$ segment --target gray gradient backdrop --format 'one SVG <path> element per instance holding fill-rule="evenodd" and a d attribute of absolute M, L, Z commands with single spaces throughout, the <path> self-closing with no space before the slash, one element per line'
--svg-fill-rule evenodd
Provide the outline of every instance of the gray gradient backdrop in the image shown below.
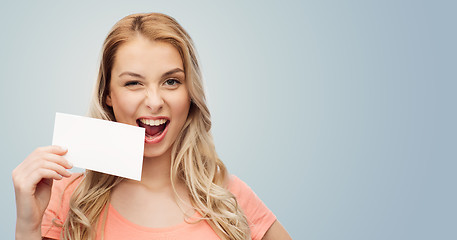
<path fill-rule="evenodd" d="M 0 6 L 1 140 L 2 167 L 0 185 L 4 195 L 0 201 L 2 216 L 0 223 L 2 239 L 14 239 L 15 209 L 11 172 L 34 148 L 51 144 L 55 111 L 85 116 L 96 74 L 102 41 L 113 24 L 122 17 L 131 13 L 157 11 L 172 15 L 185 27 L 194 39 L 199 53 L 214 124 L 213 132 L 218 152 L 231 171 L 250 185 L 270 208 L 295 239 L 457 239 L 456 146 L 456 125 L 457 7 L 455 1 L 330 1 L 299 2 L 173 1 L 80 1 L 69 3 L 58 1 L 2 2 Z"/>

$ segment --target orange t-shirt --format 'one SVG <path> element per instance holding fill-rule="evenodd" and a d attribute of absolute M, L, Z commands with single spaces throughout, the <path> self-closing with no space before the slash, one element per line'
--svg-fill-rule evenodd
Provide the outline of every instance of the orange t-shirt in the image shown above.
<path fill-rule="evenodd" d="M 196 223 L 190 223 L 184 222 L 178 225 L 164 228 L 150 228 L 138 225 L 131 222 L 126 219 L 115 210 L 112 205 L 109 205 L 105 226 L 104 238 L 108 240 L 125 239 L 220 239 L 206 221 L 200 221 Z M 261 239 L 276 219 L 275 216 L 246 184 L 234 175 L 231 175 L 228 187 L 229 191 L 234 194 L 239 204 L 247 217 L 251 232 L 251 239 Z M 71 195 L 81 180 L 82 178 L 76 179 L 76 181 L 72 182 L 79 174 L 73 174 L 73 176 L 59 181 L 54 181 L 50 203 L 47 208 L 44 215 L 41 228 L 43 237 L 55 239 L 60 239 L 61 232 L 62 228 L 55 225 L 52 221 L 62 224 L 66 219 L 69 209 L 69 202 Z M 191 220 L 198 219 L 199 215 L 197 213 Z M 98 240 L 101 234 L 97 234 Z"/>

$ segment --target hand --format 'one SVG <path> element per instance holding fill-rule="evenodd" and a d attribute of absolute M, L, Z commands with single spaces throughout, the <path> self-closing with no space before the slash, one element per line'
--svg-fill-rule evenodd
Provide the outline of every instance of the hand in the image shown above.
<path fill-rule="evenodd" d="M 62 148 L 58 146 L 48 146 L 39 148 L 34 151 L 17 167 L 13 170 L 12 175 L 16 198 L 17 217 L 16 228 L 16 238 L 20 235 L 29 236 L 38 235 L 41 240 L 41 223 L 45 210 L 49 204 L 53 180 L 60 180 L 64 177 L 70 177 L 71 173 L 67 170 L 73 167 L 63 156 L 67 153 L 67 149 Z"/>

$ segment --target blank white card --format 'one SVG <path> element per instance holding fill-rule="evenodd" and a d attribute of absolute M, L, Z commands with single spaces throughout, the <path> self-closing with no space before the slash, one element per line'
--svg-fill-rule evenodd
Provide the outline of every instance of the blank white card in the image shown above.
<path fill-rule="evenodd" d="M 140 181 L 141 177 L 143 158 L 145 129 L 135 126 L 109 121 L 67 114 L 61 113 L 56 113 L 53 138 L 52 144 L 68 148 L 68 152 L 64 157 L 76 167 L 83 168 Z"/>

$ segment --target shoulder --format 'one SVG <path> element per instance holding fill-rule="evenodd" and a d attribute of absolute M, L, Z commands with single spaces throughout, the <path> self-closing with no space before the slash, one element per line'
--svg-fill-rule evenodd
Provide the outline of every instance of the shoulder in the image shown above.
<path fill-rule="evenodd" d="M 261 200 L 251 188 L 244 182 L 235 175 L 230 175 L 228 183 L 228 189 L 235 197 L 239 205 L 243 211 L 247 219 L 250 226 L 252 239 L 261 239 L 267 231 L 276 220 L 276 216 L 272 212 Z"/>
<path fill-rule="evenodd" d="M 240 204 L 244 211 L 248 211 L 252 208 L 258 206 L 256 205 L 260 203 L 263 204 L 263 203 L 253 190 L 243 181 L 241 179 L 234 175 L 230 175 L 229 177 L 228 186 L 227 184 L 228 189 L 235 197 L 238 203 L 239 204 Z"/>
<path fill-rule="evenodd" d="M 256 205 L 258 203 L 263 203 L 251 187 L 249 187 L 246 183 L 236 176 L 234 175 L 230 175 L 227 187 L 230 192 L 235 196 L 239 204 L 243 207 L 252 207 Z"/>
<path fill-rule="evenodd" d="M 54 180 L 53 185 L 52 192 L 53 196 L 56 193 L 71 194 L 76 188 L 82 180 L 84 177 L 84 173 L 72 173 L 71 177 L 65 178 L 61 179 L 63 180 Z"/>
<path fill-rule="evenodd" d="M 84 173 L 73 173 L 70 177 L 62 179 L 63 180 L 54 180 L 51 195 L 51 199 L 49 204 L 48 207 L 53 207 L 53 205 L 57 203 L 57 200 L 61 200 L 59 201 L 65 200 L 69 200 L 72 194 L 84 177 Z"/>
<path fill-rule="evenodd" d="M 84 173 L 73 173 L 69 178 L 65 178 L 61 180 L 54 180 L 53 183 L 50 200 L 46 210 L 45 211 L 42 222 L 42 233 L 44 237 L 58 238 L 60 236 L 61 226 L 65 221 L 67 217 L 69 209 L 69 204 L 71 196 L 74 191 L 84 177 Z"/>
<path fill-rule="evenodd" d="M 234 175 L 230 175 L 228 179 L 228 182 L 227 186 L 229 191 L 233 194 L 237 196 L 238 195 L 244 191 L 252 191 L 248 185 L 236 176 Z"/>

